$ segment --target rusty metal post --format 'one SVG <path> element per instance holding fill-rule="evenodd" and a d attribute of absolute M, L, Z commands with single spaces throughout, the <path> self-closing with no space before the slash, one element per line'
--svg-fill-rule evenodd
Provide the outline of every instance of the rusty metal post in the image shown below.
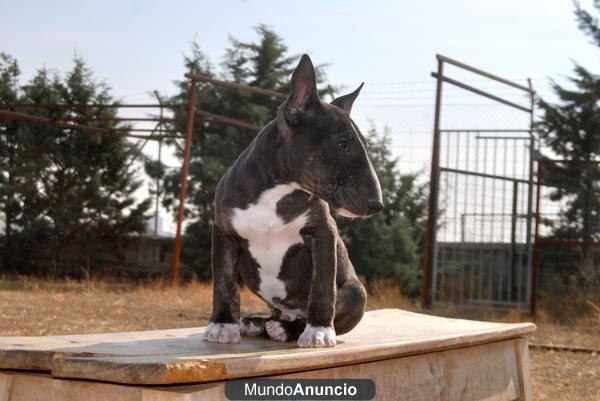
<path fill-rule="evenodd" d="M 184 76 L 190 79 L 195 81 L 199 81 L 209 83 L 215 86 L 223 87 L 245 91 L 273 97 L 282 99 L 286 99 L 288 95 L 284 93 L 258 87 L 241 84 L 234 82 L 220 80 L 204 75 L 189 73 Z"/>
<path fill-rule="evenodd" d="M 443 76 L 443 66 L 444 60 L 438 55 L 437 59 L 438 63 L 434 125 L 431 168 L 428 216 L 424 245 L 423 264 L 422 303 L 424 307 L 431 307 L 430 290 L 430 284 L 432 281 L 432 270 L 435 254 L 435 235 L 437 215 L 437 208 L 439 169 L 440 127 L 441 111 L 441 104 Z"/>
<path fill-rule="evenodd" d="M 536 297 L 537 293 L 537 280 L 540 262 L 540 249 L 539 226 L 541 218 L 540 214 L 541 204 L 541 189 L 543 177 L 542 169 L 544 159 L 539 159 L 537 164 L 536 191 L 535 227 L 534 231 L 535 233 L 533 249 L 533 257 L 531 275 L 531 289 L 530 312 L 532 316 L 536 314 L 537 301 Z"/>
<path fill-rule="evenodd" d="M 533 309 L 535 302 L 533 300 L 536 296 L 534 289 L 536 289 L 534 282 L 535 277 L 533 272 L 534 270 L 534 258 L 532 246 L 532 228 L 533 208 L 533 201 L 534 173 L 535 163 L 537 156 L 536 148 L 535 125 L 535 92 L 533 89 L 531 78 L 527 79 L 529 89 L 530 101 L 530 132 L 529 155 L 529 181 L 527 197 L 527 222 L 526 226 L 527 236 L 526 240 L 527 254 L 527 278 L 528 282 L 527 288 L 530 311 L 533 315 Z M 536 236 L 537 239 L 537 231 Z"/>
<path fill-rule="evenodd" d="M 178 279 L 179 268 L 181 249 L 181 234 L 182 226 L 185 210 L 185 204 L 187 188 L 187 180 L 189 169 L 191 146 L 194 122 L 195 110 L 196 87 L 196 83 L 194 79 L 190 79 L 190 85 L 188 102 L 187 119 L 184 150 L 183 159 L 183 163 L 180 176 L 179 205 L 178 211 L 176 235 L 174 245 L 170 279 L 172 283 L 176 283 Z"/>

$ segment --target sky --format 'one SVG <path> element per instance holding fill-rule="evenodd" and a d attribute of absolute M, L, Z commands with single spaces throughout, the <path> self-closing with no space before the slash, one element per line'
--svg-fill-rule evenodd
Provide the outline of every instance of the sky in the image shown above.
<path fill-rule="evenodd" d="M 166 94 L 174 94 L 173 80 L 184 77 L 183 55 L 189 52 L 191 40 L 196 40 L 215 65 L 220 62 L 231 36 L 244 40 L 257 39 L 253 27 L 265 23 L 282 37 L 292 54 L 308 53 L 316 64 L 326 63 L 330 83 L 352 89 L 364 80 L 365 86 L 353 110 L 355 119 L 365 131 L 371 121 L 380 128 L 388 126 L 393 137 L 394 150 L 409 171 L 424 169 L 429 161 L 435 83 L 429 73 L 437 68 L 435 54 L 442 54 L 524 84 L 529 76 L 539 95 L 552 100 L 549 77 L 563 84 L 575 61 L 594 71 L 600 71 L 600 52 L 575 25 L 572 2 L 568 0 L 518 0 L 328 1 L 307 0 L 300 2 L 256 0 L 190 1 L 108 1 L 16 1 L 0 0 L 0 50 L 18 59 L 25 82 L 42 66 L 61 72 L 70 70 L 75 54 L 83 57 L 99 79 L 109 84 L 115 97 L 126 103 L 138 103 L 151 100 L 149 92 L 156 90 Z M 451 87 L 445 91 L 443 121 L 447 127 L 524 127 L 529 119 Z M 511 99 L 527 103 L 527 99 L 514 91 L 453 69 L 447 69 L 449 75 Z M 581 2 L 590 9 L 591 0 Z"/>
<path fill-rule="evenodd" d="M 598 51 L 577 28 L 573 16 L 573 6 L 569 0 L 533 0 L 373 1 L 307 1 L 299 2 L 273 1 L 177 1 L 14 1 L 0 0 L 0 48 L 17 58 L 26 78 L 42 65 L 62 71 L 69 69 L 74 54 L 84 56 L 99 77 L 106 80 L 114 89 L 115 94 L 127 99 L 154 89 L 173 92 L 171 81 L 183 76 L 182 55 L 189 51 L 189 42 L 195 38 L 214 62 L 219 62 L 231 36 L 246 40 L 256 38 L 252 28 L 264 22 L 281 35 L 293 53 L 309 53 L 316 63 L 329 63 L 329 79 L 336 84 L 354 85 L 363 81 L 374 84 L 422 81 L 430 81 L 429 73 L 435 66 L 435 54 L 440 53 L 513 79 L 534 78 L 539 85 L 546 78 L 570 73 L 573 59 L 590 67 L 600 67 Z"/>

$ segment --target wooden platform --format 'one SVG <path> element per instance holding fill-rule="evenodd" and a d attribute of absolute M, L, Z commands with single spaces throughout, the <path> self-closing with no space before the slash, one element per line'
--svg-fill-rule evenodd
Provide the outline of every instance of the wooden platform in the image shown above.
<path fill-rule="evenodd" d="M 300 349 L 293 343 L 278 343 L 261 338 L 243 337 L 241 344 L 214 344 L 201 341 L 203 328 L 176 329 L 156 331 L 44 337 L 0 337 L 0 401 L 43 400 L 226 400 L 223 390 L 224 381 L 232 378 L 267 377 L 290 378 L 370 378 L 376 383 L 376 400 L 531 400 L 526 335 L 535 330 L 534 324 L 504 324 L 443 318 L 391 309 L 369 311 L 359 325 L 351 332 L 338 338 L 338 345 L 334 348 L 320 349 Z"/>

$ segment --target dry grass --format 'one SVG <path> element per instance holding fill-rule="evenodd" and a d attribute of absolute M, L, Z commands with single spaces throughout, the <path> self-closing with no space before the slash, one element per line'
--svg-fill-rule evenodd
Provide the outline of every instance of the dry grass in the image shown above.
<path fill-rule="evenodd" d="M 600 315 L 596 309 L 595 305 L 600 305 L 600 293 L 589 294 L 580 293 L 559 297 L 548 297 L 541 300 L 536 318 L 538 330 L 532 337 L 532 341 L 536 341 L 555 344 L 561 344 L 578 346 L 600 350 Z"/>
<path fill-rule="evenodd" d="M 420 303 L 416 300 L 411 300 L 402 296 L 402 286 L 396 282 L 385 280 L 381 280 L 375 279 L 369 286 L 369 292 L 367 304 L 367 308 L 370 310 L 385 308 L 397 308 L 417 312 L 421 311 Z"/>
<path fill-rule="evenodd" d="M 195 281 L 181 286 L 171 286 L 164 282 L 156 282 L 140 284 L 114 284 L 96 281 L 75 282 L 71 281 L 45 281 L 24 279 L 19 281 L 0 282 L 0 335 L 23 335 L 28 336 L 146 330 L 189 327 L 205 325 L 210 313 L 212 298 L 210 284 Z M 243 313 L 267 312 L 262 301 L 246 290 L 242 290 Z"/>
<path fill-rule="evenodd" d="M 0 336 L 33 335 L 49 335 L 161 329 L 205 325 L 211 308 L 211 287 L 208 283 L 193 282 L 175 287 L 162 282 L 138 284 L 117 284 L 99 281 L 50 281 L 23 279 L 16 281 L 0 281 Z M 578 353 L 531 350 L 532 372 L 535 400 L 573 400 L 596 401 L 600 399 L 600 355 Z M 541 301 L 536 322 L 539 329 L 532 337 L 533 342 L 600 348 L 600 317 L 592 305 L 600 305 L 600 294 L 594 297 L 578 295 L 557 299 L 549 299 Z M 420 305 L 402 297 L 400 287 L 383 281 L 372 283 L 368 304 L 370 309 L 394 307 L 420 312 Z M 502 315 L 485 312 L 477 313 L 443 309 L 434 313 L 449 316 L 508 322 L 528 321 L 532 319 L 517 312 Z M 242 290 L 242 313 L 263 313 L 268 311 L 263 303 L 247 290 Z"/>
<path fill-rule="evenodd" d="M 538 310 L 535 317 L 523 314 L 516 310 L 505 313 L 501 313 L 484 310 L 477 311 L 473 310 L 437 309 L 433 312 L 440 316 L 511 323 L 524 322 L 532 322 L 536 324 L 538 330 L 529 337 L 531 343 L 538 343 L 581 347 L 595 349 L 600 349 L 600 317 L 594 307 L 589 304 L 600 304 L 600 293 L 591 295 L 577 294 L 565 295 L 561 297 L 549 297 L 538 302 Z"/>

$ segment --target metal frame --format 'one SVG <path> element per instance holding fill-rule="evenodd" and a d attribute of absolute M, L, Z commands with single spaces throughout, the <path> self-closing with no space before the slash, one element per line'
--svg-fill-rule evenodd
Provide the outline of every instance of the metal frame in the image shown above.
<path fill-rule="evenodd" d="M 530 186 L 527 197 L 527 232 L 531 233 L 531 225 L 533 198 L 533 175 L 536 144 L 533 128 L 534 102 L 535 93 L 529 79 L 527 87 L 442 55 L 437 55 L 437 72 L 432 72 L 431 76 L 436 79 L 436 91 L 433 138 L 428 214 L 424 244 L 423 266 L 422 305 L 429 308 L 433 302 L 432 284 L 435 284 L 435 278 L 432 274 L 433 266 L 437 264 L 436 239 L 439 195 L 440 187 L 440 172 L 462 173 L 477 176 L 512 181 L 514 186 L 520 183 Z M 528 136 L 513 138 L 529 140 L 529 174 L 527 180 L 448 168 L 440 166 L 440 156 L 441 136 L 442 132 L 499 133 L 524 133 Z M 450 130 L 440 129 L 441 118 L 443 83 L 449 84 L 515 109 L 529 113 L 531 116 L 528 130 L 522 129 L 486 129 Z M 444 75 L 444 68 L 446 64 L 452 65 L 472 73 L 506 85 L 529 94 L 530 100 L 529 107 L 517 104 Z M 528 253 L 528 280 L 532 280 L 533 274 L 531 252 Z M 527 235 L 527 249 L 531 249 L 531 236 Z M 528 294 L 531 303 L 533 298 L 532 294 Z M 533 287 L 529 281 L 528 288 Z"/>
<path fill-rule="evenodd" d="M 76 104 L 28 103 L 6 103 L 0 104 L 0 119 L 15 119 L 51 125 L 74 130 L 118 135 L 130 138 L 145 140 L 139 150 L 141 150 L 147 141 L 152 140 L 159 141 L 159 161 L 162 155 L 162 139 L 185 139 L 183 148 L 175 140 L 175 144 L 183 150 L 183 162 L 180 177 L 180 187 L 177 226 L 170 277 L 172 282 L 176 282 L 178 277 L 181 249 L 181 234 L 187 186 L 194 121 L 197 116 L 200 121 L 211 123 L 233 126 L 258 132 L 262 127 L 241 120 L 195 109 L 196 89 L 196 82 L 205 82 L 213 85 L 251 92 L 284 99 L 288 96 L 279 92 L 232 82 L 218 80 L 203 75 L 193 74 L 185 74 L 191 82 L 187 104 Z M 73 117 L 65 119 L 53 119 L 16 111 L 20 109 L 92 109 L 95 108 L 103 109 L 110 108 L 116 109 L 123 108 L 159 108 L 161 116 L 157 118 L 147 117 L 117 117 L 111 118 Z M 164 123 L 175 122 L 178 119 L 162 117 L 164 109 L 180 109 L 187 108 L 186 128 L 185 135 L 176 135 L 179 131 L 162 128 Z M 123 128 L 104 128 L 81 124 L 83 122 L 157 122 L 155 129 Z M 157 181 L 157 197 L 155 207 L 155 219 L 157 220 L 159 184 Z M 150 135 L 137 135 L 129 132 L 146 132 Z M 170 135 L 155 135 L 158 133 L 164 133 Z M 155 234 L 157 230 L 157 221 L 155 222 Z"/>
<path fill-rule="evenodd" d="M 0 119 L 15 119 L 57 126 L 63 128 L 86 132 L 94 132 L 144 140 L 138 148 L 139 153 L 149 141 L 158 141 L 159 145 L 158 162 L 162 160 L 161 148 L 163 139 L 173 139 L 184 138 L 180 135 L 176 135 L 177 131 L 164 129 L 164 123 L 177 121 L 175 119 L 163 117 L 164 108 L 174 108 L 163 104 L 131 104 L 127 105 L 107 104 L 61 104 L 39 103 L 2 103 L 0 107 Z M 59 109 L 124 108 L 160 108 L 160 117 L 132 117 L 128 118 L 116 117 L 97 118 L 93 117 L 69 117 L 65 119 L 55 119 L 14 111 L 14 109 Z M 80 124 L 78 122 L 139 122 L 137 121 L 156 122 L 156 126 L 151 129 L 117 128 L 104 128 Z M 160 180 L 157 179 L 154 234 L 157 235 L 158 210 L 160 186 Z M 143 132 L 150 134 L 144 135 L 131 134 L 131 132 Z M 158 134 L 169 134 L 167 135 L 156 135 Z"/>
<path fill-rule="evenodd" d="M 21 120 L 28 121 L 56 126 L 63 128 L 107 134 L 115 134 L 120 136 L 129 137 L 140 139 L 157 140 L 153 135 L 147 136 L 129 134 L 127 133 L 133 131 L 140 132 L 174 132 L 174 131 L 142 129 L 131 129 L 119 128 L 115 129 L 109 128 L 104 128 L 79 124 L 71 121 L 76 121 L 67 119 L 68 120 L 55 119 L 33 115 L 30 114 L 0 109 L 0 118 L 11 120 Z M 127 119 L 121 119 L 118 121 L 127 121 Z"/>

